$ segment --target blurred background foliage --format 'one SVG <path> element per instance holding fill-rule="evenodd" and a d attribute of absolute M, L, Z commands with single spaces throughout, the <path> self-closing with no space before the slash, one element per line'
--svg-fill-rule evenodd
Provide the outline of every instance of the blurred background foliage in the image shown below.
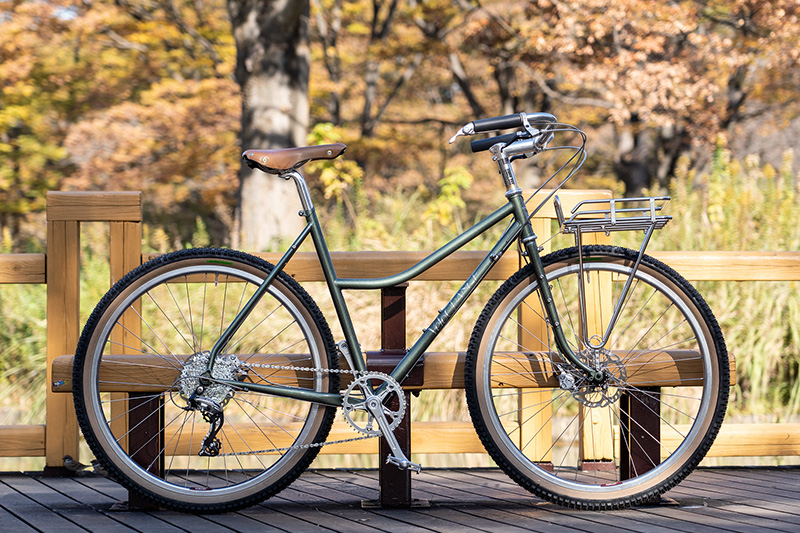
<path fill-rule="evenodd" d="M 800 23 L 796 1 L 729 0 L 650 2 L 646 0 L 512 0 L 310 0 L 310 30 L 312 39 L 310 143 L 336 141 L 350 145 L 343 163 L 311 167 L 319 205 L 344 218 L 346 231 L 357 233 L 356 221 L 379 216 L 387 195 L 437 203 L 437 222 L 458 222 L 441 198 L 450 198 L 472 219 L 498 191 L 490 160 L 470 155 L 466 143 L 445 144 L 455 129 L 471 119 L 522 111 L 547 111 L 588 131 L 590 156 L 584 173 L 571 186 L 601 185 L 634 193 L 651 186 L 667 187 L 680 159 L 687 156 L 690 171 L 708 170 L 718 134 L 727 134 L 735 160 L 755 154 L 778 169 L 785 149 L 799 148 Z M 190 239 L 195 218 L 201 216 L 214 243 L 230 244 L 235 231 L 241 97 L 233 76 L 236 49 L 225 3 L 220 0 L 0 0 L 0 229 L 8 227 L 17 249 L 41 241 L 41 224 L 25 224 L 43 210 L 45 190 L 143 190 L 147 196 L 147 222 L 163 230 L 173 248 Z M 531 165 L 519 168 L 525 186 L 535 186 L 544 174 Z M 452 194 L 453 184 L 462 189 L 468 174 L 475 182 L 456 199 Z"/>

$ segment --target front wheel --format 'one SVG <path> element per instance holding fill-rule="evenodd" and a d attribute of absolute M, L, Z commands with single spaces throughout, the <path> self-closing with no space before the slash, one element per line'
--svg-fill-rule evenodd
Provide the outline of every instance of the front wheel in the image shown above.
<path fill-rule="evenodd" d="M 223 512 L 251 505 L 285 488 L 310 464 L 329 432 L 336 409 L 312 403 L 249 392 L 214 380 L 289 386 L 316 392 L 338 392 L 338 374 L 324 371 L 338 368 L 331 332 L 316 304 L 294 280 L 282 272 L 276 277 L 216 361 L 210 376 L 205 376 L 211 348 L 274 267 L 253 256 L 229 250 L 195 248 L 164 255 L 137 268 L 116 283 L 98 305 L 87 322 L 77 349 L 73 374 L 75 406 L 82 432 L 96 457 L 115 480 L 162 507 L 191 512 Z"/>
<path fill-rule="evenodd" d="M 664 264 L 645 255 L 636 273 L 632 268 L 638 252 L 618 247 L 594 246 L 583 248 L 584 280 L 580 279 L 577 248 L 561 250 L 542 258 L 546 275 L 559 316 L 558 320 L 574 353 L 590 366 L 605 373 L 604 383 L 593 383 L 558 353 L 544 310 L 540 286 L 528 265 L 503 284 L 487 304 L 472 333 L 466 360 L 465 381 L 469 410 L 477 431 L 489 454 L 510 477 L 538 496 L 571 508 L 610 509 L 650 502 L 683 479 L 700 462 L 712 444 L 722 422 L 728 399 L 729 363 L 721 331 L 707 304 L 690 284 Z M 606 345 L 599 347 L 625 283 L 632 277 L 629 292 Z M 578 295 L 579 282 L 585 284 L 587 312 L 581 313 Z"/>

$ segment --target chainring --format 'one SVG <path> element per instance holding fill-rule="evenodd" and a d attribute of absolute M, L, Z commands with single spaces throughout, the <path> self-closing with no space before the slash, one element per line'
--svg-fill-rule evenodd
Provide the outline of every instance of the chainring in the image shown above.
<path fill-rule="evenodd" d="M 346 422 L 357 431 L 368 436 L 380 436 L 382 433 L 379 427 L 375 427 L 375 417 L 369 413 L 366 407 L 366 402 L 372 395 L 368 392 L 371 386 L 373 391 L 379 391 L 376 395 L 383 405 L 383 411 L 389 425 L 390 430 L 394 430 L 400 423 L 405 415 L 406 405 L 405 397 L 399 384 L 395 379 L 386 374 L 375 372 L 366 372 L 353 380 L 343 395 L 343 411 Z M 393 398 L 398 403 L 394 405 L 400 406 L 395 409 L 391 407 Z"/>

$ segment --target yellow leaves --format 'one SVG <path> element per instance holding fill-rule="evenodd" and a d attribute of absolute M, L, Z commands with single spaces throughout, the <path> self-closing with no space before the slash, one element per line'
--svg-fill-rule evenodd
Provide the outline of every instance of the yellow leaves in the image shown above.
<path fill-rule="evenodd" d="M 179 82 L 169 79 L 157 84 L 143 94 L 141 103 L 123 103 L 83 120 L 71 128 L 65 142 L 76 171 L 66 180 L 68 187 L 81 189 L 104 188 L 144 190 L 157 209 L 168 213 L 178 211 L 183 203 L 197 202 L 210 212 L 219 198 L 231 198 L 236 189 L 235 175 L 238 164 L 235 132 L 239 121 L 238 89 L 233 80 L 213 79 Z M 209 198 L 202 191 L 213 191 Z"/>
<path fill-rule="evenodd" d="M 448 226 L 455 221 L 461 223 L 457 219 L 457 212 L 467 206 L 460 193 L 472 185 L 474 178 L 467 168 L 463 166 L 446 168 L 444 177 L 438 181 L 439 189 L 437 197 L 428 205 L 423 216 L 427 220 L 434 220 L 442 226 Z"/>
<path fill-rule="evenodd" d="M 328 200 L 333 199 L 338 203 L 343 202 L 348 191 L 359 187 L 364 175 L 363 169 L 354 161 L 346 157 L 340 157 L 333 160 L 323 160 L 312 162 L 305 167 L 309 174 L 317 174 L 322 187 L 324 198 Z M 338 143 L 344 140 L 344 130 L 329 123 L 317 123 L 308 136 L 308 143 L 312 145 Z"/>

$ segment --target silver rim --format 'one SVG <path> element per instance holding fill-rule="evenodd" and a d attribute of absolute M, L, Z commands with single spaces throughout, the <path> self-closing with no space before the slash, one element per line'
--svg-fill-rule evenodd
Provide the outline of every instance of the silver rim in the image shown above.
<path fill-rule="evenodd" d="M 701 356 L 702 375 L 692 386 L 662 387 L 658 396 L 648 391 L 641 393 L 659 401 L 660 432 L 669 436 L 660 446 L 660 463 L 653 462 L 646 472 L 630 472 L 630 479 L 620 479 L 620 402 L 613 392 L 641 391 L 647 382 L 629 383 L 626 375 L 611 392 L 580 395 L 560 387 L 512 388 L 500 385 L 521 364 L 506 355 L 515 352 L 555 352 L 554 342 L 542 330 L 530 331 L 530 317 L 541 319 L 544 313 L 538 300 L 538 285 L 534 282 L 520 290 L 497 311 L 485 333 L 487 340 L 481 343 L 478 362 L 478 400 L 491 437 L 514 468 L 543 488 L 567 496 L 599 500 L 636 494 L 663 483 L 691 458 L 707 432 L 719 379 L 711 355 L 712 345 L 686 294 L 642 265 L 636 275 L 633 289 L 612 337 L 611 353 L 604 358 L 609 368 L 625 367 L 634 372 L 646 371 L 642 352 L 673 349 L 696 350 Z M 576 264 L 561 266 L 548 274 L 564 328 L 573 350 L 585 349 L 578 336 L 577 303 L 569 300 L 575 294 L 578 268 Z M 618 263 L 586 263 L 585 267 L 597 280 L 601 274 L 611 281 L 612 289 L 595 295 L 616 302 L 617 285 L 621 286 L 631 269 Z M 611 312 L 601 312 L 588 319 L 605 324 L 602 318 Z M 537 367 L 554 367 L 552 358 Z M 538 427 L 525 430 L 521 421 Z M 523 323 L 522 312 L 527 313 L 529 323 Z M 637 428 L 634 422 L 630 428 L 644 432 L 646 428 Z"/>
<path fill-rule="evenodd" d="M 308 450 L 297 448 L 268 453 L 253 452 L 311 443 L 320 428 L 324 408 L 314 404 L 273 398 L 257 394 L 235 392 L 224 408 L 225 422 L 219 436 L 223 450 L 219 457 L 205 458 L 195 455 L 209 427 L 198 411 L 184 411 L 181 380 L 159 392 L 151 392 L 146 396 L 163 398 L 164 424 L 159 446 L 164 456 L 162 476 L 153 475 L 134 462 L 126 451 L 128 433 L 112 427 L 130 407 L 129 402 L 102 390 L 104 381 L 100 372 L 101 362 L 121 364 L 112 357 L 121 351 L 159 360 L 153 372 L 179 376 L 187 355 L 210 350 L 219 334 L 263 279 L 258 273 L 221 265 L 197 264 L 181 268 L 172 268 L 147 280 L 134 290 L 122 295 L 123 299 L 102 322 L 103 326 L 90 345 L 84 384 L 84 395 L 94 435 L 113 462 L 124 474 L 151 492 L 189 502 L 210 503 L 246 497 L 260 491 L 289 473 Z M 275 282 L 228 346 L 240 361 L 325 368 L 328 360 L 320 353 L 319 334 L 305 311 L 288 296 L 289 291 Z M 328 386 L 326 376 L 309 373 L 294 375 L 295 385 L 319 391 Z M 286 380 L 277 370 L 251 368 L 247 379 L 256 382 L 279 383 Z M 120 317 L 138 301 L 140 308 L 133 311 L 142 331 L 136 332 L 120 322 Z M 112 405 L 125 404 L 112 413 Z"/>

